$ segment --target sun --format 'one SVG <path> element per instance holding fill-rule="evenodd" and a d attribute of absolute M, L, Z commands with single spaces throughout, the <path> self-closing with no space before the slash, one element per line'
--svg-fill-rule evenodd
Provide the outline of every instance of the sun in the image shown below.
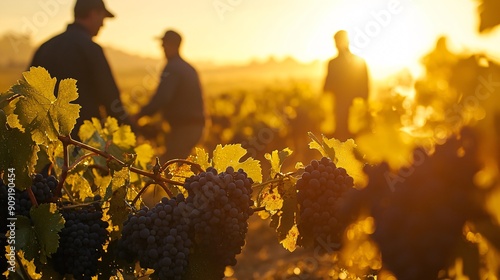
<path fill-rule="evenodd" d="M 368 4 L 364 1 L 353 0 L 337 3 L 326 8 L 322 20 L 312 21 L 309 29 L 312 31 L 307 39 L 310 43 L 304 54 L 305 58 L 327 59 L 336 55 L 333 39 L 333 34 L 340 29 L 346 30 L 349 34 L 351 51 L 365 59 L 370 69 L 370 74 L 375 78 L 382 78 L 406 68 L 415 75 L 422 71 L 418 61 L 430 48 L 436 35 L 432 29 L 425 21 L 425 15 L 420 8 L 406 1 L 387 1 L 373 0 Z"/>

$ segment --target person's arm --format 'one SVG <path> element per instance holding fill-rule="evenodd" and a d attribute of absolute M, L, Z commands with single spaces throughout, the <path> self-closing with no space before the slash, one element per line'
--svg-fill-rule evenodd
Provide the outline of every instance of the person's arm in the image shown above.
<path fill-rule="evenodd" d="M 121 123 L 129 124 L 129 117 L 121 101 L 120 93 L 102 48 L 98 45 L 94 45 L 94 48 L 90 56 L 90 66 L 93 76 L 93 81 L 96 87 L 95 97 L 102 102 L 99 102 L 105 106 L 106 112 L 108 115 L 117 119 Z"/>
<path fill-rule="evenodd" d="M 170 101 L 173 97 L 178 87 L 180 78 L 178 73 L 174 71 L 170 71 L 167 67 L 162 73 L 161 80 L 157 89 L 154 95 L 147 105 L 143 107 L 137 117 L 141 117 L 147 115 L 152 115 L 164 108 Z"/>

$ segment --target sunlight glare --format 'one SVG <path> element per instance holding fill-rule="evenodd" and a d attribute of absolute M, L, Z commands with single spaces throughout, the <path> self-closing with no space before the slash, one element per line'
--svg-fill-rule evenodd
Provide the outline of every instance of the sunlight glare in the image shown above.
<path fill-rule="evenodd" d="M 432 30 L 424 23 L 425 17 L 421 9 L 409 1 L 404 0 L 382 1 L 376 0 L 369 3 L 365 1 L 353 0 L 353 1 L 330 4 L 325 9 L 322 20 L 311 21 L 309 29 L 312 30 L 308 41 L 310 42 L 302 57 L 310 58 L 329 59 L 337 54 L 332 35 L 337 31 L 343 29 L 347 30 L 349 34 L 352 52 L 364 58 L 368 63 L 371 75 L 375 78 L 382 78 L 406 68 L 414 75 L 420 74 L 422 70 L 419 64 L 419 58 L 433 46 L 428 44 L 433 40 L 425 40 L 421 38 L 428 38 L 433 36 Z"/>

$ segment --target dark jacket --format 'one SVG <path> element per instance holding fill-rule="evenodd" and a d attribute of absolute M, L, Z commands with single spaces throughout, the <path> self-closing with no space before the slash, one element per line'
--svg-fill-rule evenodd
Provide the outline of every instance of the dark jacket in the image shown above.
<path fill-rule="evenodd" d="M 128 118 L 120 100 L 119 90 L 116 84 L 112 73 L 101 46 L 92 41 L 92 37 L 88 33 L 81 25 L 74 23 L 69 24 L 66 31 L 52 38 L 40 46 L 33 58 L 31 66 L 41 66 L 47 69 L 52 77 L 56 77 L 58 81 L 67 78 L 72 78 L 77 80 L 77 84 L 79 97 L 75 102 L 82 106 L 77 124 L 72 134 L 76 135 L 78 128 L 85 120 L 90 120 L 93 116 L 100 119 L 104 116 L 100 113 L 99 106 L 103 106 L 106 110 L 107 115 L 117 118 L 120 123 L 128 123 Z"/>
<path fill-rule="evenodd" d="M 327 74 L 324 85 L 324 91 L 329 92 L 333 92 L 337 98 L 342 99 L 351 100 L 356 97 L 367 98 L 368 96 L 368 76 L 366 63 L 363 59 L 351 53 L 340 55 L 329 61 L 328 65 Z"/>
<path fill-rule="evenodd" d="M 203 125 L 205 121 L 205 113 L 203 96 L 199 78 L 196 70 L 179 56 L 170 57 L 162 73 L 159 86 L 151 100 L 140 112 L 138 116 L 152 115 L 160 111 L 164 118 L 173 126 L 181 126 L 189 124 L 198 124 Z"/>

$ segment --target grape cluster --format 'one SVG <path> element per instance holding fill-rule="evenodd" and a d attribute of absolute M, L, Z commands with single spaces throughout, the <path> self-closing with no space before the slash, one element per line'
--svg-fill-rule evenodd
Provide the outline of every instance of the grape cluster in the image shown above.
<path fill-rule="evenodd" d="M 467 219 L 483 214 L 473 199 L 475 190 L 473 181 L 474 175 L 478 168 L 474 159 L 474 150 L 466 143 L 470 140 L 465 133 L 460 141 L 452 139 L 442 146 L 438 146 L 432 156 L 424 158 L 413 170 L 412 174 L 399 179 L 392 190 L 389 187 L 386 174 L 390 172 L 386 164 L 366 169 L 369 179 L 369 183 L 365 190 L 365 198 L 371 198 L 371 212 L 375 220 L 376 228 L 372 236 L 379 247 L 382 255 L 383 265 L 393 273 L 399 280 L 428 279 L 437 279 L 440 270 L 445 269 L 450 263 L 457 244 L 463 236 L 463 227 Z M 465 151 L 465 155 L 458 155 L 459 150 Z"/>
<path fill-rule="evenodd" d="M 53 197 L 53 193 L 56 188 L 58 184 L 58 180 L 53 176 L 44 177 L 42 174 L 37 174 L 33 176 L 31 189 L 38 203 L 39 204 L 46 203 L 50 203 Z M 29 216 L 29 212 L 31 208 L 32 204 L 27 191 L 20 191 L 16 189 L 16 214 L 25 216 Z"/>
<path fill-rule="evenodd" d="M 197 248 L 205 252 L 211 252 L 213 260 L 218 260 L 220 267 L 216 268 L 223 274 L 224 268 L 229 265 L 234 266 L 236 262 L 235 256 L 241 252 L 242 247 L 245 243 L 245 238 L 248 227 L 248 219 L 253 213 L 253 202 L 251 198 L 253 180 L 241 169 L 235 171 L 232 167 L 228 167 L 225 172 L 218 173 L 214 168 L 208 168 L 207 171 L 191 177 L 185 181 L 184 187 L 188 192 L 187 205 L 194 209 L 190 214 L 190 221 L 194 231 L 194 238 Z"/>
<path fill-rule="evenodd" d="M 160 279 L 182 279 L 188 264 L 188 259 L 192 242 L 190 237 L 188 220 L 185 215 L 190 212 L 183 196 L 180 194 L 176 197 L 171 199 L 163 198 L 162 201 L 149 210 L 146 206 L 135 214 L 129 216 L 123 227 L 122 233 L 122 237 L 119 244 L 119 257 L 128 261 L 139 260 L 142 268 L 153 268 Z"/>
<path fill-rule="evenodd" d="M 91 205 L 80 208 L 72 209 L 63 209 L 61 213 L 66 222 L 60 234 L 59 246 L 57 252 L 52 255 L 55 270 L 63 275 L 70 274 L 76 279 L 90 279 L 97 274 L 97 269 L 98 261 L 101 257 L 103 252 L 103 245 L 108 239 L 107 222 L 102 221 L 102 211 L 97 201 Z"/>
<path fill-rule="evenodd" d="M 339 209 L 343 203 L 343 197 L 347 191 L 353 188 L 353 178 L 348 175 L 345 169 L 336 166 L 329 158 L 324 157 L 320 160 L 312 160 L 310 164 L 305 167 L 305 171 L 297 182 L 296 186 L 298 191 L 297 196 L 299 206 L 300 216 L 298 222 L 298 228 L 300 233 L 298 244 L 305 247 L 311 247 L 326 243 L 335 243 L 340 244 L 343 232 L 348 223 L 347 217 L 339 213 Z"/>

